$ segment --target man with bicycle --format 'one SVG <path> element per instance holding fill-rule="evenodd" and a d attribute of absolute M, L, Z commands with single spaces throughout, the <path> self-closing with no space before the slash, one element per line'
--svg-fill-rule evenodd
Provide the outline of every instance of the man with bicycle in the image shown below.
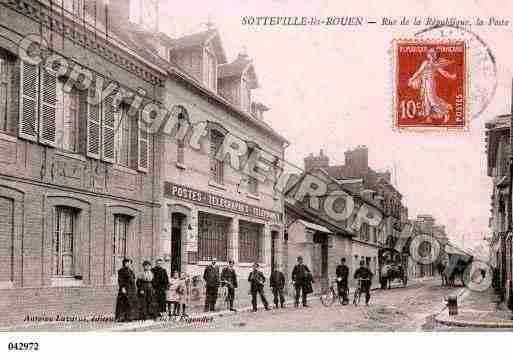
<path fill-rule="evenodd" d="M 348 303 L 348 298 L 347 293 L 348 283 L 349 269 L 345 263 L 345 258 L 341 258 L 341 264 L 339 264 L 336 268 L 336 276 L 338 293 L 339 297 L 343 297 L 343 305 L 349 304 Z"/>
<path fill-rule="evenodd" d="M 361 293 L 365 293 L 366 305 L 369 305 L 370 297 L 371 297 L 370 292 L 373 274 L 370 270 L 366 265 L 365 261 L 361 260 L 360 263 L 360 267 L 355 271 L 354 275 L 354 279 L 356 279 L 358 283 Z"/>

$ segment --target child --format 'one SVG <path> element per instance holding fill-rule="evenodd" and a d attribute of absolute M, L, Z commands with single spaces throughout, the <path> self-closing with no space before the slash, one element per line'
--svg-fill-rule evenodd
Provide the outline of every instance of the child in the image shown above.
<path fill-rule="evenodd" d="M 174 316 L 178 316 L 180 309 L 179 305 L 180 297 L 177 291 L 180 285 L 181 281 L 179 277 L 178 272 L 174 271 L 172 277 L 169 282 L 169 287 L 166 298 L 167 302 L 168 309 L 168 313 L 169 317 Z M 171 313 L 171 308 L 173 305 L 173 313 Z"/>
<path fill-rule="evenodd" d="M 177 291 L 179 295 L 179 303 L 181 304 L 182 308 L 182 317 L 183 317 L 187 316 L 186 311 L 186 306 L 189 300 L 189 279 L 187 273 L 183 272 L 182 271 L 180 278 L 180 284 Z"/>

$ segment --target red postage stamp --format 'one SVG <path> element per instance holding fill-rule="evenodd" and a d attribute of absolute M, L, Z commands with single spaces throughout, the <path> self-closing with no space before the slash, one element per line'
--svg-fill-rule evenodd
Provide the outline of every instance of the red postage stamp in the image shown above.
<path fill-rule="evenodd" d="M 466 111 L 467 104 L 466 91 L 467 82 L 465 41 L 455 40 L 441 41 L 421 39 L 395 41 L 394 46 L 394 83 L 395 87 L 394 108 L 395 126 L 400 129 L 413 128 L 465 128 L 467 124 Z"/>

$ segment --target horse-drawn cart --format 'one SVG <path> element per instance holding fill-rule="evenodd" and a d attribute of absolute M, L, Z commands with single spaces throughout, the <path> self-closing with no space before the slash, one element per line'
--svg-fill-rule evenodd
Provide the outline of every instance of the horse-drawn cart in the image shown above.
<path fill-rule="evenodd" d="M 392 281 L 398 281 L 405 287 L 408 281 L 408 272 L 407 268 L 408 258 L 407 254 L 403 254 L 392 248 L 384 248 L 379 250 L 379 272 L 380 284 L 382 289 L 390 289 Z"/>

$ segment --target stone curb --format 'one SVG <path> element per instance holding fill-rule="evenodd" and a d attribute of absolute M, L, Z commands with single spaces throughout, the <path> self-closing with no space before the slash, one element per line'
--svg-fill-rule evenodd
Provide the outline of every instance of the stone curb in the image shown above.
<path fill-rule="evenodd" d="M 454 319 L 449 316 L 447 306 L 435 317 L 435 321 L 440 324 L 447 326 L 458 327 L 488 328 L 511 329 L 513 328 L 513 320 L 505 322 L 503 321 L 474 321 L 468 320 Z M 457 295 L 459 297 L 464 297 L 468 292 L 467 288 L 463 288 Z"/>

